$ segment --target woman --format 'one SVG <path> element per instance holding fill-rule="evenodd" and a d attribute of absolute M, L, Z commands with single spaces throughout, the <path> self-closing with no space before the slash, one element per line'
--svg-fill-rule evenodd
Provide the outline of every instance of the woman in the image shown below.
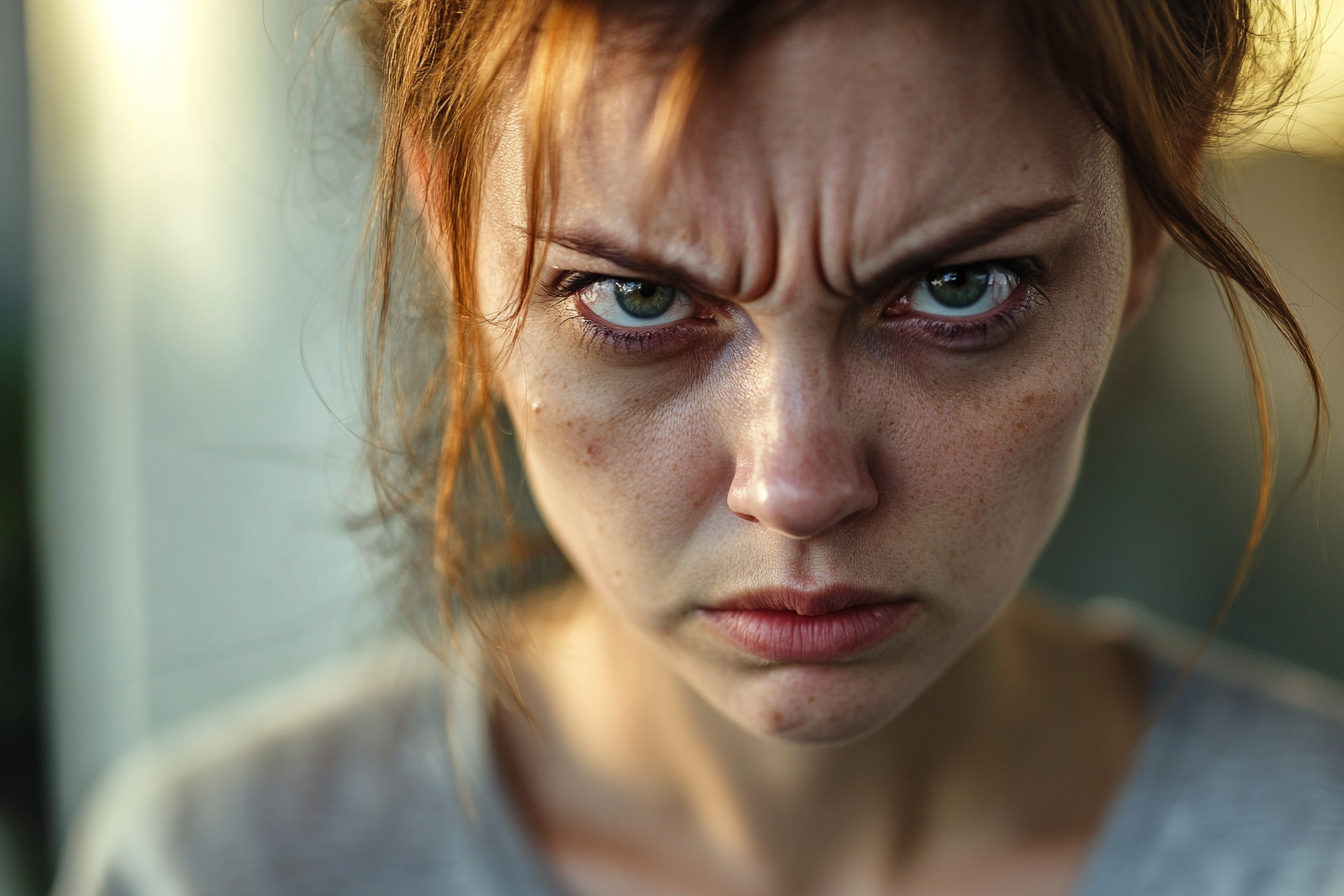
<path fill-rule="evenodd" d="M 386 529 L 411 572 L 432 570 L 438 598 L 430 637 L 455 674 L 444 740 L 434 675 L 345 672 L 123 774 L 104 796 L 62 878 L 62 892 L 734 893 L 1311 894 L 1344 887 L 1344 731 L 1335 697 L 1300 698 L 1202 673 L 1187 679 L 1143 644 L 1013 598 L 1063 510 L 1077 472 L 1089 410 L 1117 338 L 1144 311 L 1165 245 L 1173 239 L 1271 316 L 1319 383 L 1304 337 L 1268 275 L 1201 197 L 1202 155 L 1265 80 L 1253 34 L 1267 23 L 1236 3 L 1090 2 L 560 3 L 369 0 L 358 11 L 384 99 L 371 355 L 373 463 Z M 532 498 L 574 576 L 522 599 L 514 576 L 527 538 L 490 509 L 504 429 L 514 432 Z M 404 263 L 429 268 L 427 289 L 408 290 Z"/>

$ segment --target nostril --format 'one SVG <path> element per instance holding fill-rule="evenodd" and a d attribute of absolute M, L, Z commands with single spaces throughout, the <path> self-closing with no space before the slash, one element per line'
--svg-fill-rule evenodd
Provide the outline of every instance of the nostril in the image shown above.
<path fill-rule="evenodd" d="M 865 464 L 857 460 L 851 464 L 813 465 L 799 472 L 796 465 L 754 464 L 748 481 L 731 487 L 728 496 L 728 509 L 741 520 L 766 527 L 790 538 L 811 538 L 850 518 L 863 515 L 877 504 L 876 488 Z"/>

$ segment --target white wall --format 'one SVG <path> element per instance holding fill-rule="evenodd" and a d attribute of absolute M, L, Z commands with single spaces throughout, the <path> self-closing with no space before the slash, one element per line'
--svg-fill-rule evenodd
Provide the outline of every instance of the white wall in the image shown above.
<path fill-rule="evenodd" d="M 148 733 L 349 645 L 377 627 L 378 609 L 367 596 L 361 560 L 341 527 L 357 444 L 334 416 L 355 418 L 347 321 L 361 184 L 351 177 L 360 140 L 335 133 L 342 121 L 321 118 L 296 75 L 307 45 L 295 36 L 296 4 L 275 0 L 39 0 L 28 5 L 32 84 L 37 314 L 38 479 L 58 824 L 112 757 Z M 311 16 L 298 29 L 311 34 Z"/>

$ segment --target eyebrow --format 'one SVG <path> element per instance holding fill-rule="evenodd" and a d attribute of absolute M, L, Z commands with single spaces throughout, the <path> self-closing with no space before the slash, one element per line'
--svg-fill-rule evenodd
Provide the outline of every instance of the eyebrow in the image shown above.
<path fill-rule="evenodd" d="M 1004 206 L 994 209 L 932 243 L 921 247 L 879 267 L 878 272 L 855 290 L 861 293 L 884 287 L 900 277 L 937 265 L 949 258 L 985 245 L 1018 229 L 1058 215 L 1077 206 L 1080 201 L 1077 196 L 1067 195 L 1029 204 Z M 548 236 L 547 241 L 584 255 L 602 260 L 650 279 L 673 284 L 708 295 L 716 295 L 722 292 L 694 270 L 672 261 L 658 258 L 599 233 L 580 230 L 572 233 L 555 233 Z"/>
<path fill-rule="evenodd" d="M 1021 228 L 1059 215 L 1078 206 L 1081 201 L 1076 195 L 1066 195 L 1026 205 L 1013 205 L 996 208 L 964 225 L 945 236 L 912 252 L 901 253 L 897 259 L 879 266 L 879 273 L 868 279 L 878 284 L 943 263 L 948 259 L 984 246 Z"/>
<path fill-rule="evenodd" d="M 584 255 L 600 259 L 618 267 L 635 272 L 650 279 L 683 287 L 708 295 L 713 295 L 721 291 L 692 269 L 668 260 L 659 259 L 599 234 L 580 231 L 572 234 L 551 234 L 547 241 Z"/>

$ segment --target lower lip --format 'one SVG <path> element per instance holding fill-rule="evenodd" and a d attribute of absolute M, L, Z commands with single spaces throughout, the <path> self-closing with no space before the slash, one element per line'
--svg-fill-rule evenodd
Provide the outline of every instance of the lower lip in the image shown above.
<path fill-rule="evenodd" d="M 790 611 L 742 609 L 704 609 L 702 613 L 707 622 L 724 638 L 744 651 L 772 662 L 787 663 L 824 663 L 848 659 L 871 649 L 907 626 L 915 615 L 917 604 L 913 601 L 894 602 L 860 606 L 813 616 L 802 615 Z"/>

